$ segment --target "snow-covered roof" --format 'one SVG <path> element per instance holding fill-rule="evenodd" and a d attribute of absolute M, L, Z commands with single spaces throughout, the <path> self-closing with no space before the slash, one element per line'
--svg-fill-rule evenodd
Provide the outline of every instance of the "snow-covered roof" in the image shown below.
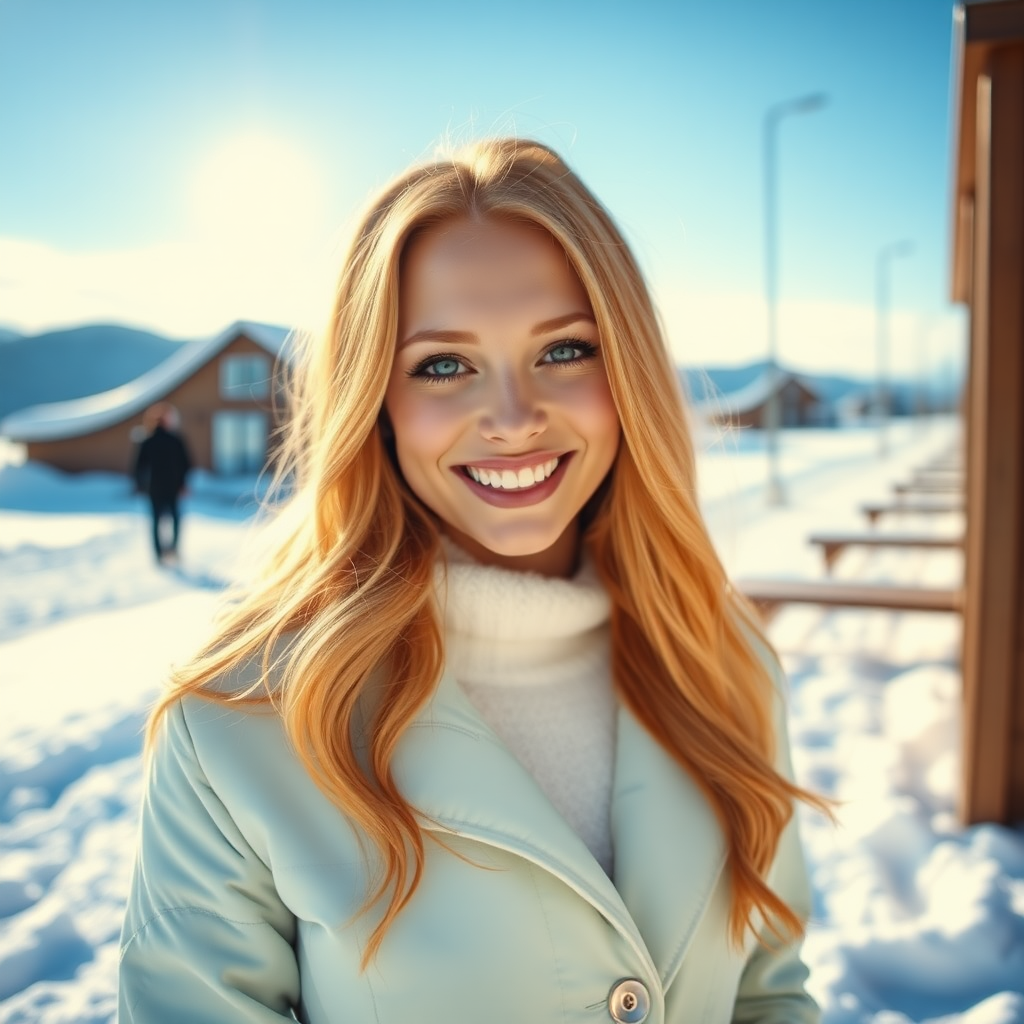
<path fill-rule="evenodd" d="M 808 381 L 789 372 L 778 368 L 766 368 L 760 375 L 744 387 L 699 403 L 698 411 L 716 413 L 727 412 L 732 415 L 740 414 L 756 408 L 765 403 L 773 391 L 781 391 L 792 381 L 806 391 L 815 399 L 819 398 L 818 392 Z"/>
<path fill-rule="evenodd" d="M 0 434 L 15 442 L 32 442 L 60 440 L 83 436 L 113 426 L 141 413 L 186 380 L 239 336 L 244 335 L 276 358 L 282 355 L 291 331 L 282 327 L 245 321 L 238 321 L 210 339 L 183 344 L 178 352 L 136 379 L 111 390 L 78 399 L 32 406 L 13 413 L 0 422 Z"/>

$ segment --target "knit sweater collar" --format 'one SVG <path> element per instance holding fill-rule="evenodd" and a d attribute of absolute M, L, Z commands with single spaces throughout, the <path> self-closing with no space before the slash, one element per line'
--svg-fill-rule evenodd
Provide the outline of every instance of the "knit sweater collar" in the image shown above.
<path fill-rule="evenodd" d="M 447 665 L 460 682 L 534 685 L 554 681 L 578 669 L 580 658 L 592 656 L 596 644 L 604 636 L 610 615 L 610 602 L 592 565 L 585 559 L 576 575 L 569 579 L 551 578 L 496 566 L 481 565 L 447 539 L 443 540 L 445 560 L 437 569 L 438 594 L 445 616 Z"/>

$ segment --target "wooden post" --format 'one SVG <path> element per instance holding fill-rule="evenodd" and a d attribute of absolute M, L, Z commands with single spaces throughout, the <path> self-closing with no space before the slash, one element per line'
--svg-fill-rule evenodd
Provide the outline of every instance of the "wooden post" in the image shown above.
<path fill-rule="evenodd" d="M 969 373 L 967 452 L 967 510 L 965 630 L 963 652 L 965 728 L 962 815 L 966 821 L 1012 821 L 1024 817 L 1024 411 L 1024 84 L 1024 31 L 1016 43 L 989 47 L 975 85 L 973 235 L 970 246 L 971 351 Z M 971 9 L 967 8 L 967 48 L 971 46 Z"/>

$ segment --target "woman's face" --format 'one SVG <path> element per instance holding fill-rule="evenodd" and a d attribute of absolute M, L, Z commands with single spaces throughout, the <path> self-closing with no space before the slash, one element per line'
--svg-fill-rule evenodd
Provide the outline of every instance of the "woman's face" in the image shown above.
<path fill-rule="evenodd" d="M 587 295 L 559 244 L 540 228 L 516 222 L 457 220 L 442 223 L 415 236 L 404 255 L 401 273 L 398 346 L 384 404 L 393 429 L 400 469 L 413 493 L 440 518 L 452 539 L 481 562 L 557 575 L 570 574 L 578 556 L 580 511 L 610 470 L 618 448 L 621 430 L 610 392 L 597 329 Z"/>

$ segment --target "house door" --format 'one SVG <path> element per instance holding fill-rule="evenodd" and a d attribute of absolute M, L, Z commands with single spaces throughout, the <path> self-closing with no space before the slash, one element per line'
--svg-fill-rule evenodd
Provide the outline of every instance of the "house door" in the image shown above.
<path fill-rule="evenodd" d="M 267 455 L 268 416 L 263 412 L 219 412 L 213 416 L 213 470 L 220 475 L 256 474 L 263 469 Z"/>

